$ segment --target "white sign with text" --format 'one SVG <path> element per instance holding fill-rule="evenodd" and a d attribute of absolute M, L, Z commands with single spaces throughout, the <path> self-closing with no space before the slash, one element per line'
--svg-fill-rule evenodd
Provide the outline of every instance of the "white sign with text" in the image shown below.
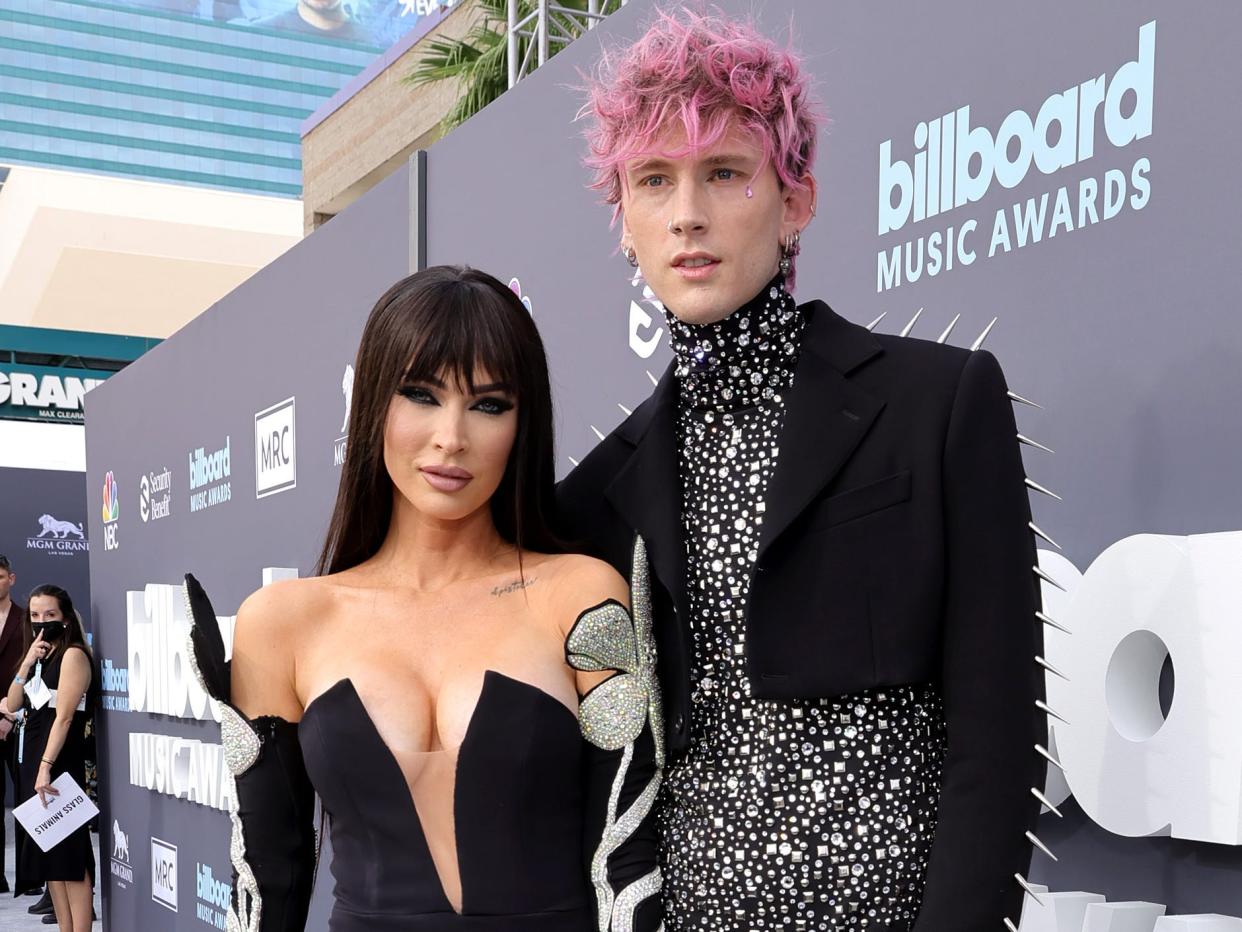
<path fill-rule="evenodd" d="M 75 830 L 85 824 L 98 813 L 98 808 L 67 771 L 53 781 L 52 786 L 60 795 L 47 795 L 48 803 L 44 804 L 37 794 L 12 810 L 14 817 L 25 829 L 42 851 L 47 852 L 66 838 Z"/>

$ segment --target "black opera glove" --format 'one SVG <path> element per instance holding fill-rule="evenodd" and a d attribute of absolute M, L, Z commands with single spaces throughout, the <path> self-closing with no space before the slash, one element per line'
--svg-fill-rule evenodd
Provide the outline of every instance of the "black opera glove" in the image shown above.
<path fill-rule="evenodd" d="M 189 653 L 194 672 L 207 693 L 220 703 L 222 745 L 234 787 L 229 806 L 232 828 L 230 856 L 233 872 L 233 897 L 227 917 L 227 932 L 303 932 L 314 882 L 316 855 L 314 820 L 314 792 L 304 765 L 296 724 L 271 715 L 248 720 L 231 702 L 230 668 L 214 610 L 205 592 L 193 575 L 186 573 L 183 591 L 191 624 Z"/>

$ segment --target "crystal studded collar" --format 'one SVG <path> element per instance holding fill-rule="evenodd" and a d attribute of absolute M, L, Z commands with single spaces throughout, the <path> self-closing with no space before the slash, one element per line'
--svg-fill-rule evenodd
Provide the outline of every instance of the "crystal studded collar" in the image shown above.
<path fill-rule="evenodd" d="M 773 399 L 780 390 L 790 384 L 806 323 L 805 317 L 783 286 L 783 278 L 778 276 L 755 297 L 723 320 L 705 325 L 693 325 L 682 322 L 666 309 L 682 405 L 698 409 L 727 410 L 754 406 Z"/>

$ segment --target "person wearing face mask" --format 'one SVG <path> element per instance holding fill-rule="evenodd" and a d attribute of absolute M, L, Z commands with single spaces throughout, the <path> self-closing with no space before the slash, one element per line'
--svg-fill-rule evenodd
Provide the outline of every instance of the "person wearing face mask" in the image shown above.
<path fill-rule="evenodd" d="M 22 802 L 36 794 L 46 805 L 59 793 L 51 784 L 67 771 L 80 786 L 85 786 L 86 726 L 97 695 L 92 657 L 70 595 L 57 585 L 41 585 L 30 592 L 23 635 L 24 656 L 5 696 L 8 708 L 26 710 L 20 741 L 20 782 Z M 29 839 L 18 847 L 17 890 L 28 889 L 46 883 L 60 932 L 88 932 L 91 927 L 95 861 L 88 825 L 82 826 L 45 853 Z"/>
<path fill-rule="evenodd" d="M 620 220 L 620 249 L 664 306 L 674 358 L 652 395 L 590 453 L 558 488 L 565 531 L 623 570 L 627 540 L 637 531 L 650 547 L 655 625 L 670 758 L 657 813 L 667 928 L 743 932 L 794 928 L 899 932 L 986 932 L 1017 928 L 1046 758 L 1035 541 L 1011 400 L 997 360 L 989 352 L 870 332 L 817 301 L 793 299 L 800 235 L 815 217 L 816 183 L 812 171 L 822 123 L 800 58 L 741 20 L 684 9 L 664 11 L 633 45 L 605 54 L 584 108 L 594 181 Z"/>
<path fill-rule="evenodd" d="M 315 867 L 314 794 L 323 801 L 333 852 L 332 932 L 650 932 L 660 924 L 652 806 L 660 781 L 663 743 L 640 540 L 631 540 L 634 588 L 604 562 L 566 552 L 547 526 L 553 491 L 553 421 L 546 358 L 531 315 L 513 292 L 484 272 L 442 265 L 405 278 L 380 298 L 366 322 L 356 360 L 346 459 L 316 577 L 274 583 L 248 597 L 238 610 L 230 663 L 211 604 L 195 576 L 185 579 L 196 668 L 207 691 L 221 702 L 221 737 L 236 784 L 231 852 L 235 878 L 229 924 L 253 932 L 300 930 L 305 924 Z"/>

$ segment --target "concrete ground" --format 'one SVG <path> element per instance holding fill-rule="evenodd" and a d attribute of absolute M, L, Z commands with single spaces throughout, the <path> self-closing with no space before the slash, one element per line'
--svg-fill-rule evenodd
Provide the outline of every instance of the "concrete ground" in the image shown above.
<path fill-rule="evenodd" d="M 27 913 L 27 909 L 36 902 L 36 898 L 31 896 L 14 897 L 10 894 L 0 894 L 0 931 L 5 932 L 34 932 L 38 930 L 57 929 L 56 925 L 42 925 L 42 916 L 33 916 Z M 5 876 L 11 888 L 14 881 L 15 858 L 13 822 L 11 810 L 4 809 L 6 848 L 4 858 Z M 95 893 L 95 908 L 97 914 L 101 913 L 98 888 Z M 98 836 L 92 835 L 96 848 L 96 863 L 99 865 Z M 96 929 L 100 929 L 100 924 L 96 923 Z"/>

